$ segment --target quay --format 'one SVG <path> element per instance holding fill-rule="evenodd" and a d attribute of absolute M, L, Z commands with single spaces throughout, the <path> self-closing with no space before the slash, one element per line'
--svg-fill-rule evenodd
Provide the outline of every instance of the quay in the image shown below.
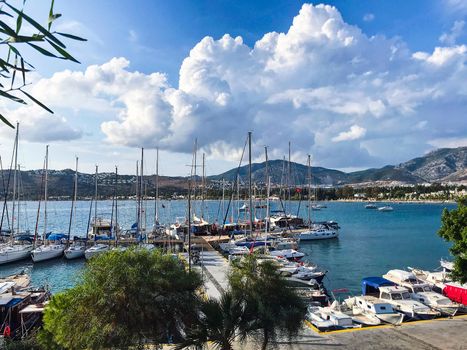
<path fill-rule="evenodd" d="M 399 326 L 386 325 L 326 332 L 320 332 L 308 322 L 305 323 L 297 338 L 290 342 L 284 339 L 276 344 L 279 349 L 294 349 L 298 350 L 313 349 L 331 349 L 368 350 L 379 349 L 404 350 L 408 349 L 415 350 L 467 350 L 467 314 L 450 318 L 443 318 L 425 321 L 417 321 L 404 323 Z M 214 249 L 205 237 L 197 237 L 195 243 L 202 246 L 200 254 L 200 264 L 194 267 L 200 269 L 205 277 L 207 295 L 212 298 L 218 298 L 227 285 L 227 276 L 229 265 L 227 259 Z M 258 348 L 258 344 L 253 341 L 248 341 L 243 344 L 238 343 L 234 345 L 235 349 L 253 350 Z"/>

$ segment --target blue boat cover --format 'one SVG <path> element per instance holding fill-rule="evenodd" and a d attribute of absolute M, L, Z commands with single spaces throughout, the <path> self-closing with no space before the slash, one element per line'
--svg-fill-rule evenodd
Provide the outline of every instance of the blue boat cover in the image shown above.
<path fill-rule="evenodd" d="M 395 286 L 396 284 L 384 278 L 380 277 L 368 277 L 363 279 L 361 283 L 362 287 L 362 294 L 365 295 L 369 293 L 367 292 L 373 292 L 373 293 L 377 291 L 379 287 L 384 286 Z"/>
<path fill-rule="evenodd" d="M 49 234 L 47 238 L 48 240 L 53 241 L 58 241 L 62 239 L 67 239 L 68 235 L 63 233 L 57 233 L 53 234 Z"/>

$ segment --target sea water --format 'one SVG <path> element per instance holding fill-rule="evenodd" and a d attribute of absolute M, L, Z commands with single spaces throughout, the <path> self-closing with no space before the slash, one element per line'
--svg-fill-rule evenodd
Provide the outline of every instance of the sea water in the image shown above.
<path fill-rule="evenodd" d="M 407 203 L 391 204 L 395 211 L 387 212 L 365 209 L 365 202 L 326 202 L 327 208 L 311 213 L 313 221 L 332 220 L 338 222 L 341 228 L 339 239 L 333 239 L 300 243 L 300 250 L 306 254 L 304 260 L 314 262 L 329 271 L 324 282 L 329 289 L 346 288 L 358 294 L 361 279 L 370 276 L 380 276 L 390 269 L 404 269 L 409 266 L 427 269 L 434 269 L 438 267 L 440 258 L 449 256 L 449 244 L 441 239 L 436 233 L 441 223 L 441 215 L 444 208 L 453 209 L 457 205 L 448 203 L 438 204 Z M 34 264 L 29 260 L 0 266 L 0 277 L 26 270 L 31 274 L 32 284 L 36 286 L 47 285 L 55 292 L 71 287 L 78 281 L 85 264 L 84 259 L 70 261 L 63 258 Z M 237 220 L 238 215 L 242 219 L 247 214 L 238 210 L 244 203 L 235 201 L 229 206 L 227 202 L 215 201 L 205 201 L 203 208 L 200 201 L 194 201 L 193 206 L 194 213 L 200 218 L 202 210 L 205 218 L 212 222 L 216 220 L 221 224 L 225 216 L 229 220 Z M 47 232 L 68 233 L 69 228 L 71 201 L 52 201 L 48 203 L 47 218 Z M 159 201 L 159 222 L 167 224 L 186 217 L 187 202 L 182 200 Z M 90 209 L 91 201 L 77 201 L 75 214 L 71 226 L 71 236 L 85 236 L 88 229 L 89 213 L 95 216 L 95 207 Z M 34 233 L 36 225 L 38 202 L 23 202 L 15 217 L 21 231 L 28 230 Z M 128 229 L 136 220 L 136 204 L 134 200 L 118 201 L 118 222 L 122 229 Z M 152 228 L 155 212 L 154 201 L 146 201 L 141 225 Z M 306 203 L 296 202 L 287 203 L 287 211 L 295 215 L 299 214 L 306 219 L 308 214 Z M 100 201 L 97 205 L 97 216 L 110 219 L 112 211 L 112 201 Z M 36 231 L 41 235 L 44 231 L 43 202 Z M 272 202 L 271 210 L 280 210 L 281 206 L 279 202 Z M 264 209 L 258 209 L 254 216 L 258 218 L 264 217 Z M 8 225 L 5 217 L 3 229 Z"/>

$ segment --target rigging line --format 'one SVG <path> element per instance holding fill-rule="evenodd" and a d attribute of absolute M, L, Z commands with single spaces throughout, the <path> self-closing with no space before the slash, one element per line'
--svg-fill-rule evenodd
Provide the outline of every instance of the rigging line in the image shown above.
<path fill-rule="evenodd" d="M 36 221 L 34 235 L 34 245 L 35 247 L 37 243 L 38 233 L 38 226 L 40 218 L 41 198 L 41 194 L 43 193 L 45 180 L 45 171 L 44 173 L 45 165 L 45 160 L 44 158 L 43 169 L 41 179 L 41 184 L 38 202 L 38 207 L 36 217 Z"/>
<path fill-rule="evenodd" d="M 5 178 L 4 173 L 2 159 L 0 155 L 0 168 L 2 176 L 3 192 L 6 200 L 8 193 L 8 189 L 5 185 Z M 7 223 L 9 227 L 9 221 L 8 206 L 6 206 L 6 213 Z M 3 213 L 2 215 L 2 222 L 3 220 Z M 0 227 L 1 229 L 1 225 L 0 223 Z M 9 174 L 10 176 L 10 171 Z M 8 183 L 9 185 L 9 182 Z"/>
<path fill-rule="evenodd" d="M 237 180 L 232 182 L 232 190 L 231 194 L 227 207 L 223 221 L 222 227 L 222 231 L 226 230 L 225 229 L 225 225 L 227 218 L 230 206 L 234 196 L 236 182 L 238 185 L 238 181 L 240 169 L 248 142 L 248 137 L 246 138 L 242 153 L 237 170 L 235 178 Z M 221 231 L 219 231 L 219 238 L 220 240 Z"/>

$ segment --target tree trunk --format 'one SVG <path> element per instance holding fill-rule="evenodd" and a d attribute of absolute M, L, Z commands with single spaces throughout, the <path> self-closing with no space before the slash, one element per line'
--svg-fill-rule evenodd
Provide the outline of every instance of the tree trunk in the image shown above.
<path fill-rule="evenodd" d="M 261 349 L 264 350 L 266 350 L 269 340 L 269 333 L 267 329 L 264 329 L 263 336 L 263 340 Z"/>

